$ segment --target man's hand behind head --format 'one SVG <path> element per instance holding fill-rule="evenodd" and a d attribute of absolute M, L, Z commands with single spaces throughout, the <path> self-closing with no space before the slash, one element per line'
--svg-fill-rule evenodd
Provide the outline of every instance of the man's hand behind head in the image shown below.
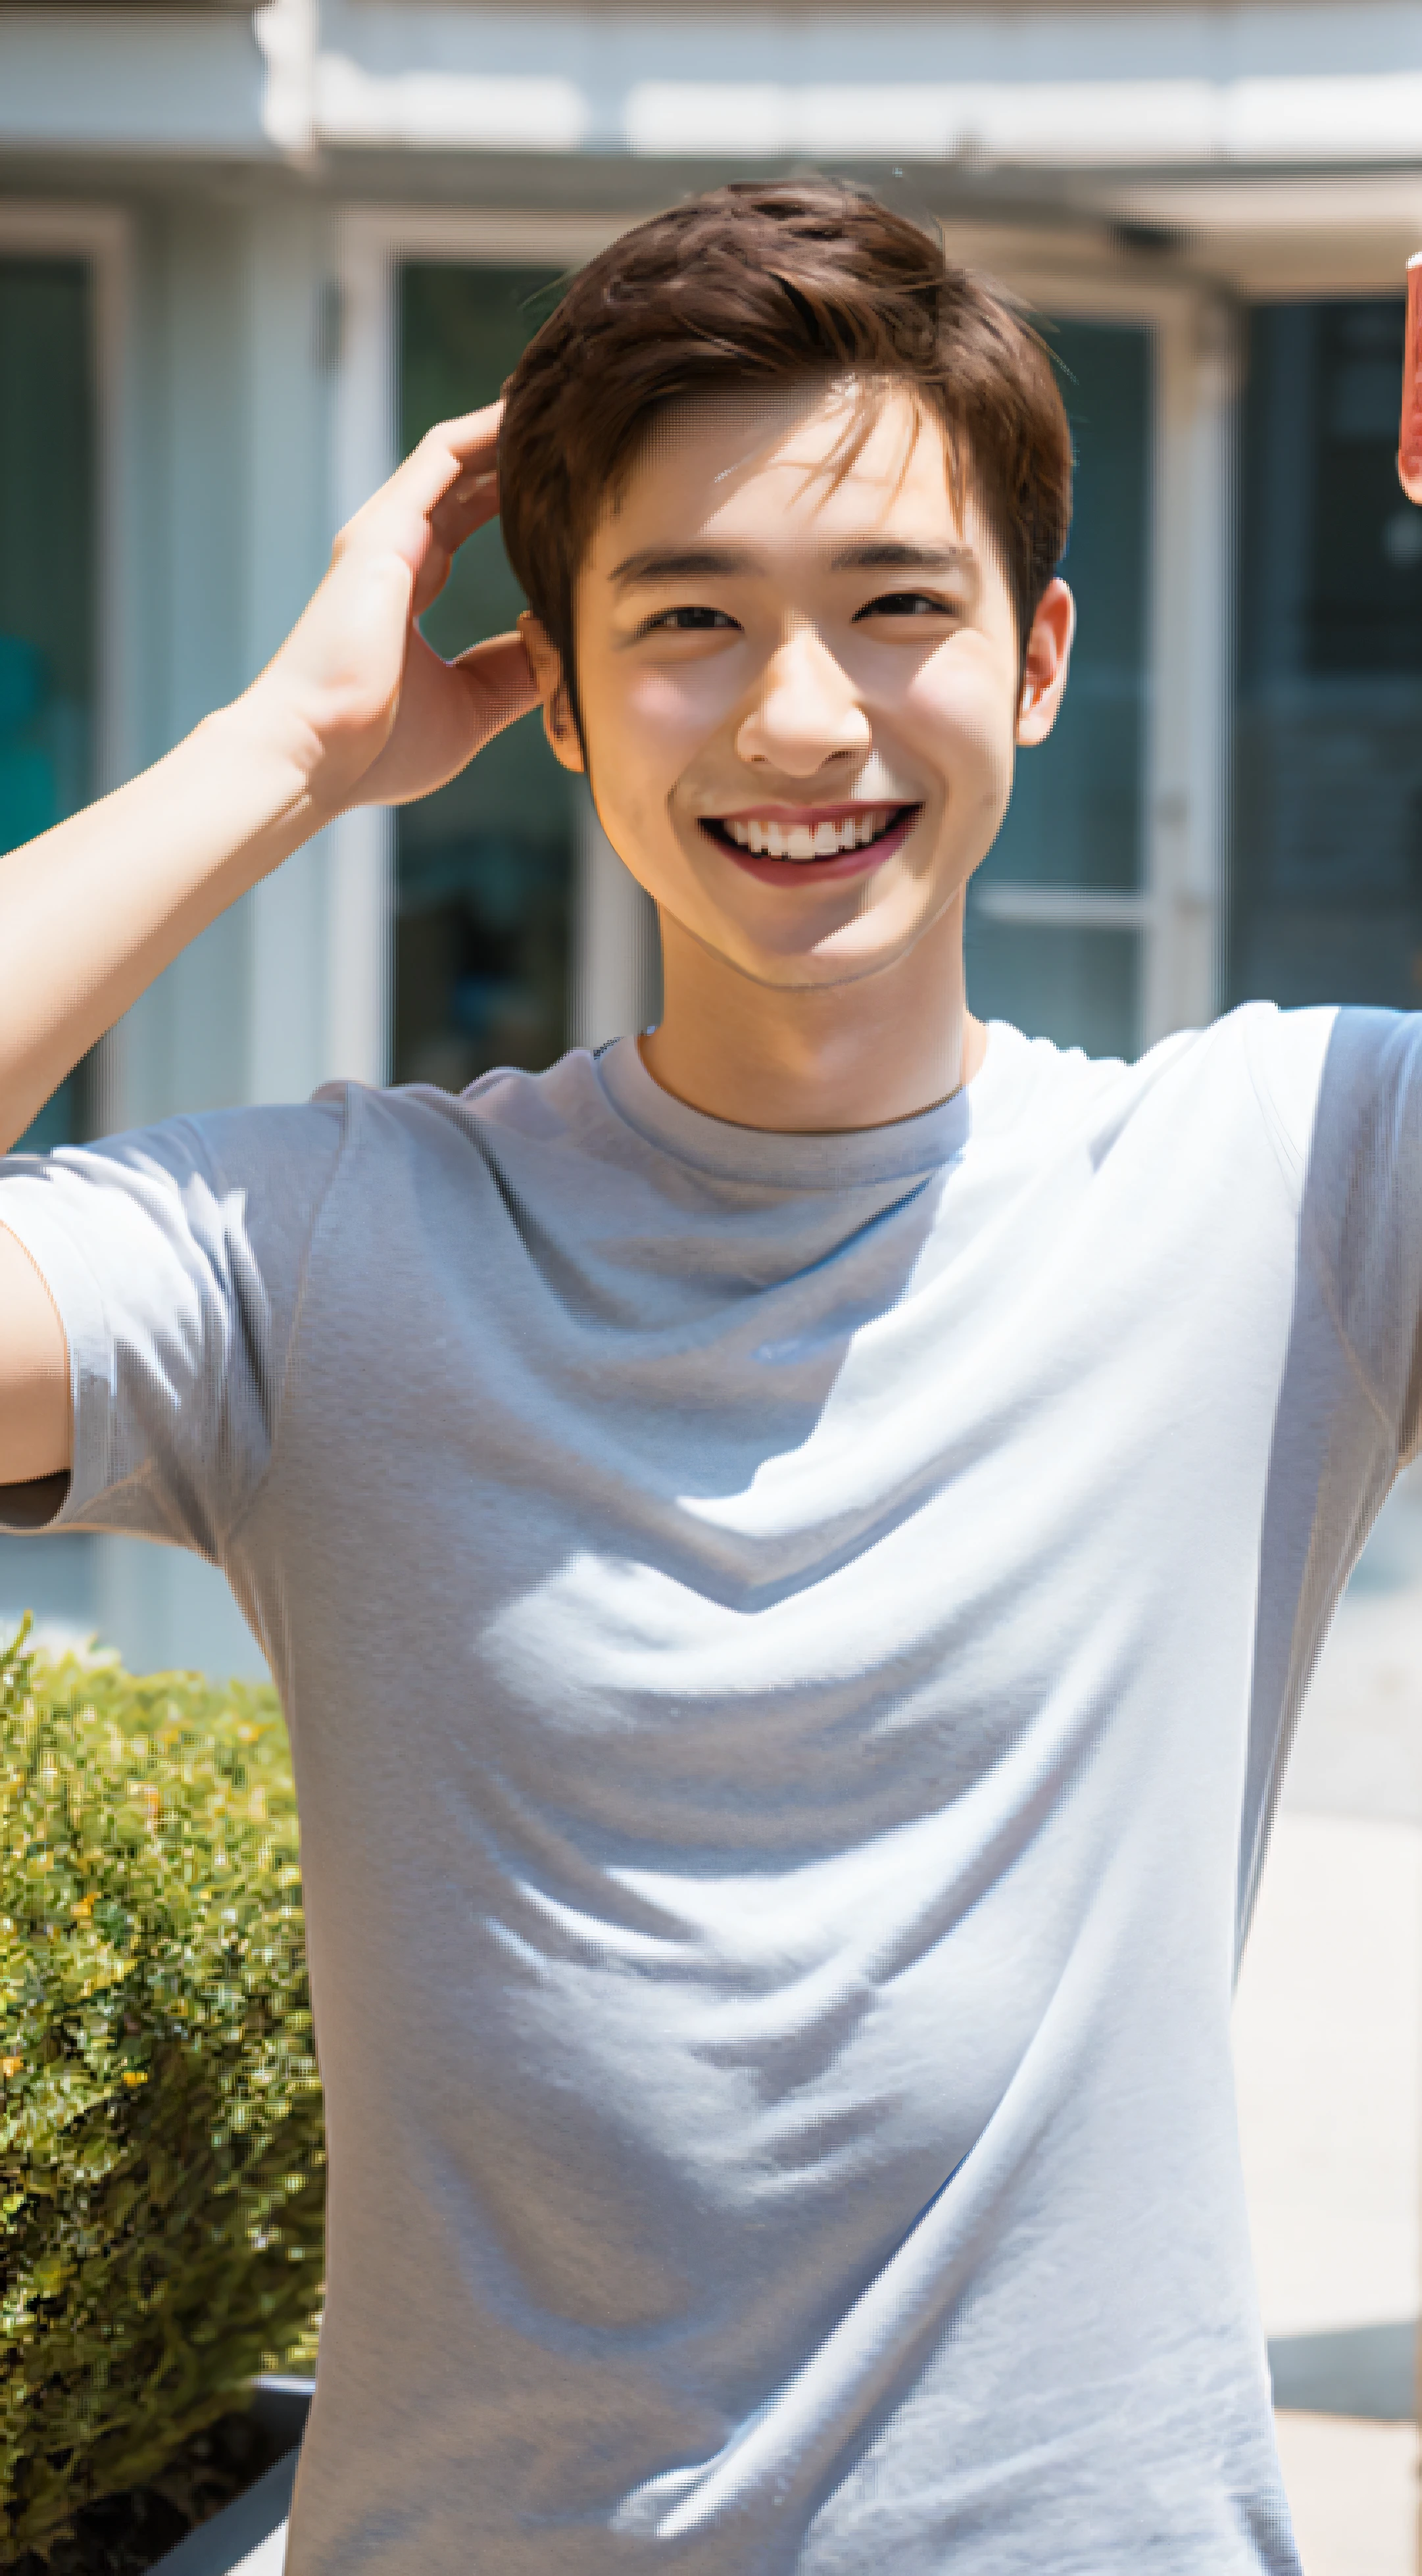
<path fill-rule="evenodd" d="M 407 802 L 431 792 L 461 771 L 488 740 L 537 703 L 531 673 L 517 635 L 499 636 L 446 664 L 425 641 L 417 621 L 443 590 L 454 554 L 467 538 L 497 514 L 496 445 L 500 404 L 455 421 L 438 424 L 338 535 L 329 572 L 292 633 L 234 712 L 272 733 L 303 773 L 314 801 L 333 812 L 354 804 Z"/>

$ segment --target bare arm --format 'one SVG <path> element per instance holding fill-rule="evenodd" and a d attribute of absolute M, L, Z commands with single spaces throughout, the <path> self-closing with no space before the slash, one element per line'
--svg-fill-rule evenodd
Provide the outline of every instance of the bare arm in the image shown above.
<path fill-rule="evenodd" d="M 338 813 L 356 804 L 409 802 L 455 776 L 484 743 L 537 701 L 520 640 L 504 635 L 446 665 L 421 638 L 416 621 L 443 587 L 456 547 L 498 509 L 494 469 L 498 406 L 435 429 L 339 536 L 326 579 L 274 660 L 239 701 L 209 717 L 165 758 L 126 786 L 0 861 L 0 1143 L 6 1150 L 85 1052 L 204 927 Z M 0 1486 L 60 1473 L 70 1464 L 68 1368 L 63 1332 L 43 1282 L 17 1240 L 0 1229 Z"/>
<path fill-rule="evenodd" d="M 1406 309 L 1404 365 L 1398 455 L 1399 480 L 1408 498 L 1416 504 L 1422 503 L 1422 252 L 1410 259 L 1406 274 Z"/>
<path fill-rule="evenodd" d="M 0 1367 L 5 1393 L 0 1412 L 0 1486 L 25 1482 L 67 1472 L 72 1460 L 72 1427 L 67 1344 L 61 1322 L 43 1278 L 17 1238 L 0 1225 L 0 1326 L 5 1348 Z"/>

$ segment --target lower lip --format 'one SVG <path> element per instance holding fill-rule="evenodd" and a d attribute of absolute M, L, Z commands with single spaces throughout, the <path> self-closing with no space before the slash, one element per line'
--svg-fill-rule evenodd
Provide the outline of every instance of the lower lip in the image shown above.
<path fill-rule="evenodd" d="M 756 879 L 779 888 L 820 885 L 863 876 L 899 851 L 923 809 L 911 806 L 885 833 L 868 846 L 821 859 L 793 861 L 752 854 L 735 844 L 708 834 L 718 852 Z"/>

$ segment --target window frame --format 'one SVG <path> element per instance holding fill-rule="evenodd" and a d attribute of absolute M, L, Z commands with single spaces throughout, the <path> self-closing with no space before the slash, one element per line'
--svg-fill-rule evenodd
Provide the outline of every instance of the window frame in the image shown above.
<path fill-rule="evenodd" d="M 1174 1030 L 1208 1022 L 1220 1005 L 1225 912 L 1235 542 L 1231 462 L 1239 384 L 1239 333 L 1234 302 L 1205 281 L 1126 274 L 1123 264 L 1017 262 L 1008 253 L 997 274 L 1036 311 L 1082 321 L 1136 325 L 1150 333 L 1151 433 L 1141 885 L 1134 893 L 997 881 L 977 897 L 987 917 L 1024 924 L 1136 932 L 1139 943 L 1137 1042 L 1142 1051 Z"/>

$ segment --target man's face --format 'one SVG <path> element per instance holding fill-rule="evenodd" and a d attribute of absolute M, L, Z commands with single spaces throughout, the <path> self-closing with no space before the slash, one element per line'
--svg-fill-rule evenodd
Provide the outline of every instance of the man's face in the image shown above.
<path fill-rule="evenodd" d="M 810 387 L 758 398 L 718 397 L 685 406 L 655 434 L 590 546 L 575 595 L 578 681 L 594 798 L 611 843 L 657 904 L 697 942 L 757 981 L 784 987 L 844 983 L 893 963 L 952 908 L 998 832 L 1011 789 L 1015 741 L 1046 732 L 1064 684 L 1072 605 L 1057 583 L 1049 662 L 1035 711 L 1023 718 L 1021 653 L 1008 589 L 984 522 L 970 495 L 955 511 L 942 432 L 904 390 L 888 392 L 849 471 L 838 471 L 855 406 L 845 391 Z M 553 706 L 549 737 L 568 767 L 582 766 L 576 734 Z"/>

